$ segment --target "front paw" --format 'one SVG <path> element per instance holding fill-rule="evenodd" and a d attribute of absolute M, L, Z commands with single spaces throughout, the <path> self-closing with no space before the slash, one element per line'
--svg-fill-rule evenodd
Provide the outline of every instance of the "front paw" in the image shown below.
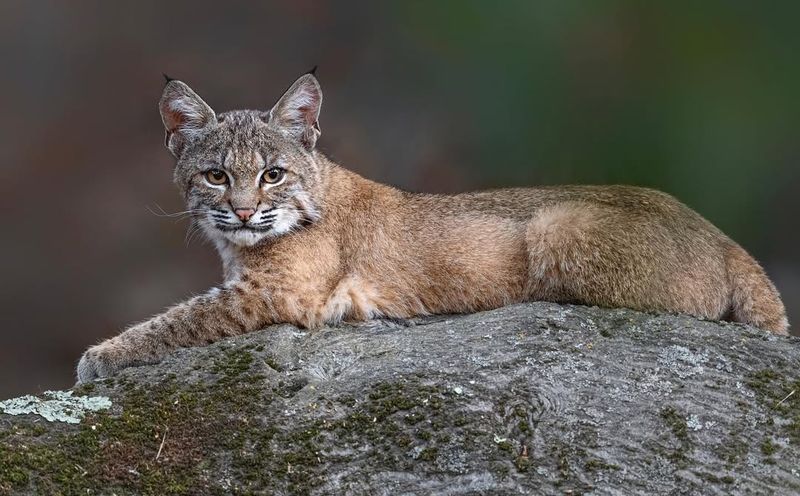
<path fill-rule="evenodd" d="M 78 383 L 86 383 L 98 378 L 107 377 L 128 366 L 130 362 L 121 351 L 120 347 L 111 340 L 108 340 L 97 345 L 90 347 L 82 356 L 77 367 L 77 377 Z"/>

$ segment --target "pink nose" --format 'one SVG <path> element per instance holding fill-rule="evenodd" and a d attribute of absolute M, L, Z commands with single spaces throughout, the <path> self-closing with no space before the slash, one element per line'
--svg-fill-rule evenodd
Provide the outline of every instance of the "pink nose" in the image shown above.
<path fill-rule="evenodd" d="M 237 208 L 233 211 L 242 222 L 248 222 L 251 216 L 255 214 L 255 209 L 251 208 Z"/>

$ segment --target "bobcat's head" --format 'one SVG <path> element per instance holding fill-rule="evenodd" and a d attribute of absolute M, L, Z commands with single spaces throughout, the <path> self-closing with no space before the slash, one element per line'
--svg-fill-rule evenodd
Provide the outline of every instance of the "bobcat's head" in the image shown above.
<path fill-rule="evenodd" d="M 216 114 L 187 84 L 171 79 L 166 85 L 159 106 L 166 133 L 166 146 L 177 159 L 174 176 L 175 182 L 184 194 L 192 216 L 207 235 L 216 242 L 227 240 L 238 245 L 253 245 L 261 241 L 288 233 L 319 218 L 319 206 L 315 200 L 321 189 L 320 170 L 313 150 L 320 131 L 318 119 L 322 98 L 321 88 L 315 77 L 310 73 L 299 78 L 270 111 L 241 110 Z"/>

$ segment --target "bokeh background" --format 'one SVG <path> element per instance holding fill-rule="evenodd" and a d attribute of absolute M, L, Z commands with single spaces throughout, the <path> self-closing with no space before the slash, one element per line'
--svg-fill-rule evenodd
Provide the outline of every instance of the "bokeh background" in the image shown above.
<path fill-rule="evenodd" d="M 156 106 L 163 84 L 162 71 L 188 82 L 217 110 L 271 106 L 293 79 L 317 63 L 325 95 L 320 148 L 342 164 L 373 179 L 422 192 L 454 192 L 477 188 L 562 183 L 627 183 L 654 187 L 672 193 L 710 219 L 762 261 L 784 296 L 792 320 L 800 329 L 800 263 L 797 256 L 800 203 L 800 39 L 798 2 L 736 2 L 544 1 L 260 2 L 55 2 L 0 1 L 0 204 L 2 208 L 0 343 L 0 397 L 72 385 L 74 365 L 85 347 L 220 281 L 220 266 L 212 247 L 198 241 L 185 243 L 186 224 L 150 213 L 183 209 L 171 179 L 172 158 L 163 147 L 163 132 Z"/>

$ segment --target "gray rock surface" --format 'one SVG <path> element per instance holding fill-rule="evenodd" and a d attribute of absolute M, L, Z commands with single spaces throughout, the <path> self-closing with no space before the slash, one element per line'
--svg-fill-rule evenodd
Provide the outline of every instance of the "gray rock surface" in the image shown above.
<path fill-rule="evenodd" d="M 49 422 L 35 415 L 0 415 L 0 494 L 375 494 L 379 495 L 532 494 L 800 494 L 800 339 L 777 337 L 746 326 L 705 322 L 682 316 L 644 314 L 631 311 L 532 303 L 471 315 L 424 318 L 405 323 L 377 322 L 310 332 L 284 325 L 199 348 L 180 350 L 158 365 L 127 369 L 117 377 L 77 388 L 73 395 L 110 397 L 111 409 L 85 413 L 80 424 Z"/>

